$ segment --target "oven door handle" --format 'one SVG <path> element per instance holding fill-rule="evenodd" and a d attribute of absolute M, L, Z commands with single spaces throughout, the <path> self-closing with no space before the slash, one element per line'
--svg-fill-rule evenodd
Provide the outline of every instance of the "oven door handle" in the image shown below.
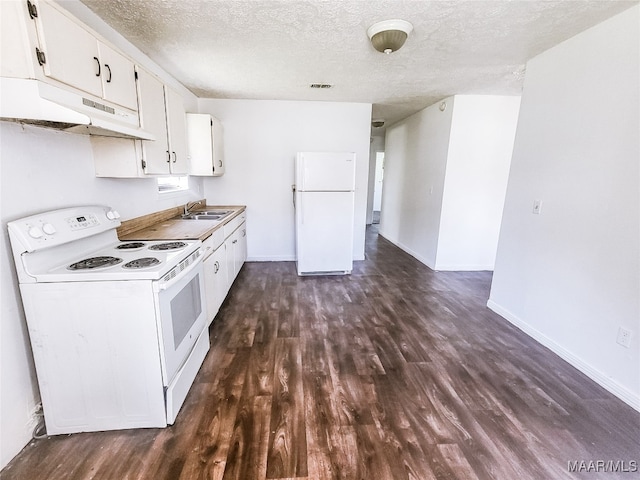
<path fill-rule="evenodd" d="M 170 288 L 175 284 L 180 281 L 186 276 L 193 270 L 199 266 L 202 262 L 202 256 L 199 256 L 197 260 L 193 262 L 193 263 L 174 278 L 164 283 L 158 284 L 158 291 L 166 290 Z"/>

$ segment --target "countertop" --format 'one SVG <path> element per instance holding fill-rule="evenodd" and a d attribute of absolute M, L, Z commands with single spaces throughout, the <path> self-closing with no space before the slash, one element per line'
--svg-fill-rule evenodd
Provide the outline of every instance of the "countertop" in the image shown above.
<path fill-rule="evenodd" d="M 147 215 L 123 222 L 118 231 L 119 239 L 124 241 L 167 240 L 196 239 L 203 241 L 224 225 L 245 211 L 246 206 L 230 206 L 208 205 L 192 209 L 191 213 L 206 210 L 232 210 L 232 212 L 218 221 L 214 220 L 186 220 L 179 218 L 183 207 L 179 207 Z"/>

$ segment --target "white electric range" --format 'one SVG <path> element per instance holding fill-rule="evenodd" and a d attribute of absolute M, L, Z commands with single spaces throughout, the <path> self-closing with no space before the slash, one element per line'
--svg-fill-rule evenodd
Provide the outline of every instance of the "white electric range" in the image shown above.
<path fill-rule="evenodd" d="M 8 227 L 44 410 L 47 434 L 145 427 L 161 427 L 173 423 L 209 348 L 206 315 L 200 241 L 194 240 L 138 242 L 120 242 L 115 229 L 120 226 L 119 213 L 106 206 L 78 206 L 39 214 L 9 222 Z"/>

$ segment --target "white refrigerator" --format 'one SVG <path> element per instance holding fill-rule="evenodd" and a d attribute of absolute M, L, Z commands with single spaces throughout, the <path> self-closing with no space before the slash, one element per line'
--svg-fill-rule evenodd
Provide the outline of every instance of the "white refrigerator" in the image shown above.
<path fill-rule="evenodd" d="M 353 259 L 354 201 L 355 193 L 355 153 L 311 152 L 298 152 L 295 162 L 295 176 L 294 197 L 296 228 L 296 254 L 298 275 L 329 274 L 351 274 Z"/>

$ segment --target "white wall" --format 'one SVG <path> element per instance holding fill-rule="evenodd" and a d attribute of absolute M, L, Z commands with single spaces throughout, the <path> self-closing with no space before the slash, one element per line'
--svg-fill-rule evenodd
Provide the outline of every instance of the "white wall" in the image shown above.
<path fill-rule="evenodd" d="M 440 110 L 441 102 L 433 105 L 387 129 L 381 222 L 380 234 L 435 270 L 493 270 L 519 106 L 519 97 L 458 95 L 445 100 L 445 111 Z"/>
<path fill-rule="evenodd" d="M 292 186 L 294 182 L 294 160 L 297 151 L 347 151 L 356 153 L 356 186 L 354 240 L 354 260 L 364 260 L 364 242 L 369 166 L 369 142 L 371 115 L 371 104 L 252 100 L 200 99 L 199 104 L 200 113 L 210 113 L 221 121 L 224 131 L 225 176 L 204 179 L 204 193 L 209 203 L 243 204 L 247 206 L 248 259 L 262 261 L 295 260 L 295 236 Z"/>
<path fill-rule="evenodd" d="M 385 174 L 383 188 L 380 234 L 424 263 L 431 268 L 435 268 L 445 175 L 454 99 L 449 97 L 447 107 L 444 112 L 440 111 L 437 104 L 430 106 L 387 129 L 385 143 Z"/>
<path fill-rule="evenodd" d="M 436 264 L 436 270 L 493 270 L 502 215 L 520 102 L 520 96 L 456 95 L 446 169 Z"/>
<path fill-rule="evenodd" d="M 528 64 L 489 306 L 636 408 L 640 409 L 640 196 L 639 44 L 640 7 L 634 7 L 576 36 L 534 58 Z M 619 325 L 633 331 L 631 348 L 625 348 L 615 343 Z M 543 200 L 540 215 L 532 214 L 533 201 Z"/>

